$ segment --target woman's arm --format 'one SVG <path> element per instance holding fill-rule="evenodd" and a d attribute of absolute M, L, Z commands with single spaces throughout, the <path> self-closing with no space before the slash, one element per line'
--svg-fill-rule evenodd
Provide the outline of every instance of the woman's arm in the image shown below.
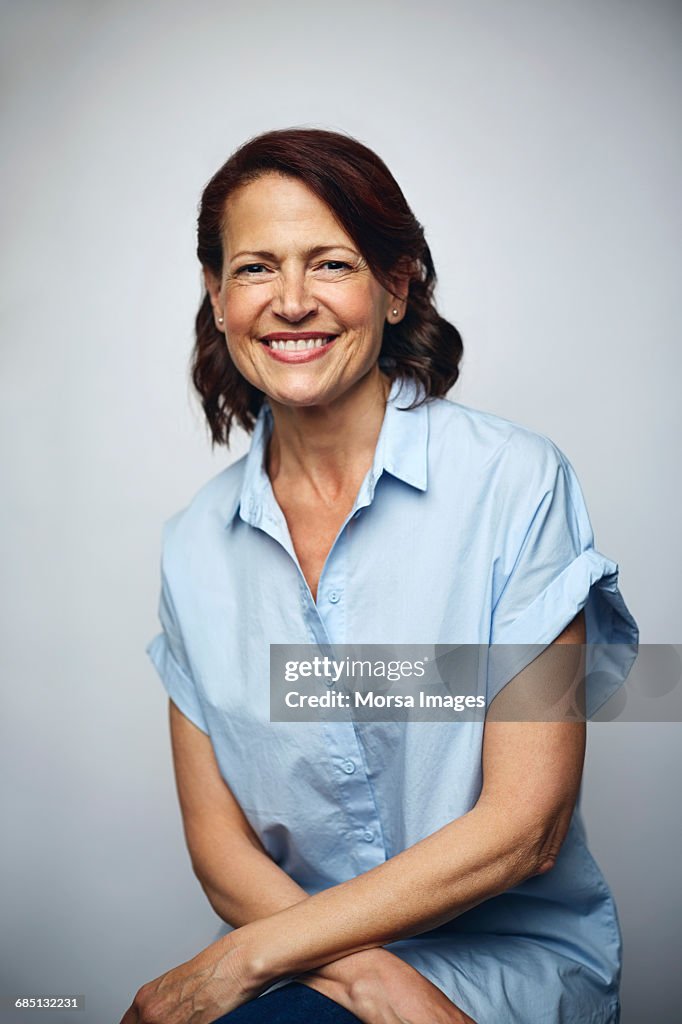
<path fill-rule="evenodd" d="M 194 872 L 214 910 L 227 923 L 236 928 L 258 919 L 267 917 L 308 897 L 307 893 L 271 860 L 220 773 L 210 738 L 185 717 L 173 702 L 169 700 L 169 716 L 176 785 L 186 841 Z"/>
<path fill-rule="evenodd" d="M 271 860 L 220 773 L 210 739 L 169 701 L 170 728 L 176 784 L 187 845 L 194 871 L 212 907 L 221 918 L 236 928 L 274 914 L 309 898 L 308 894 Z M 373 948 L 320 967 L 317 971 L 297 979 L 323 993 L 369 1024 L 388 1019 L 384 1014 L 390 1006 L 402 1014 L 417 1002 L 423 1016 L 410 1019 L 427 1021 L 446 1020 L 455 1023 L 466 1018 L 456 1016 L 456 1007 L 434 986 L 413 968 L 385 949 Z"/>

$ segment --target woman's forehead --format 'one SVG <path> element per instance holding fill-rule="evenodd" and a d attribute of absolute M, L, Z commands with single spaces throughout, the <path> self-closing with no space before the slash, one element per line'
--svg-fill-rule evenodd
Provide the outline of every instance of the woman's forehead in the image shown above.
<path fill-rule="evenodd" d="M 315 244 L 328 246 L 345 244 L 355 249 L 353 243 L 329 206 L 317 196 L 300 180 L 278 174 L 269 173 L 240 187 L 231 194 L 226 201 L 223 231 L 226 248 L 234 252 L 241 248 L 263 249 L 295 239 L 315 239 Z"/>

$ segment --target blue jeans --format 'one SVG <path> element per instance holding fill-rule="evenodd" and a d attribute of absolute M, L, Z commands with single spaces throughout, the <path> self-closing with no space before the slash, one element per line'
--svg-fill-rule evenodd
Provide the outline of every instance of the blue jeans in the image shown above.
<path fill-rule="evenodd" d="M 306 986 L 296 982 L 292 982 L 244 1005 L 218 1019 L 214 1024 L 312 1024 L 359 1024 L 359 1018 L 324 995 Z"/>

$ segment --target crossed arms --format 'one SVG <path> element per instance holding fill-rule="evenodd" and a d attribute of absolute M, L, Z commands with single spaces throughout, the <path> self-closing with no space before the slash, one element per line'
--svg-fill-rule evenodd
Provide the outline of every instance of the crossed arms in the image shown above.
<path fill-rule="evenodd" d="M 210 739 L 170 704 L 170 720 L 176 780 L 186 839 L 195 873 L 216 913 L 237 929 L 186 964 L 144 987 L 123 1022 L 170 1020 L 205 1024 L 263 991 L 279 978 L 295 977 L 330 996 L 367 1022 L 404 1019 L 455 1022 L 471 1020 L 411 967 L 380 947 L 386 944 L 437 927 L 480 903 L 552 867 L 567 832 L 580 785 L 585 747 L 584 721 L 498 721 L 487 715 L 482 753 L 483 786 L 474 809 L 384 863 L 351 880 L 310 896 L 270 859 L 219 772 Z M 586 637 L 581 613 L 553 643 L 584 644 Z M 392 1018 L 388 1003 L 403 1000 Z M 186 1002 L 186 1017 L 173 1015 Z M 431 1000 L 427 1016 L 417 1016 Z"/>

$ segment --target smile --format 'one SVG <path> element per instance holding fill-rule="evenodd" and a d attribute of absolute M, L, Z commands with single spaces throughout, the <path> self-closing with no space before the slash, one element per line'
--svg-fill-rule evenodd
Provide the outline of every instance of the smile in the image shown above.
<path fill-rule="evenodd" d="M 262 343 L 269 355 L 279 361 L 290 363 L 306 362 L 324 355 L 332 346 L 338 336 L 334 335 L 315 335 L 309 334 L 298 338 L 288 337 L 269 337 L 262 339 Z"/>
<path fill-rule="evenodd" d="M 272 349 L 280 351 L 306 351 L 314 348 L 318 348 L 332 340 L 334 336 L 326 336 L 313 339 L 311 338 L 306 340 L 302 339 L 296 340 L 291 339 L 281 340 L 276 339 L 267 341 L 267 343 Z"/>

